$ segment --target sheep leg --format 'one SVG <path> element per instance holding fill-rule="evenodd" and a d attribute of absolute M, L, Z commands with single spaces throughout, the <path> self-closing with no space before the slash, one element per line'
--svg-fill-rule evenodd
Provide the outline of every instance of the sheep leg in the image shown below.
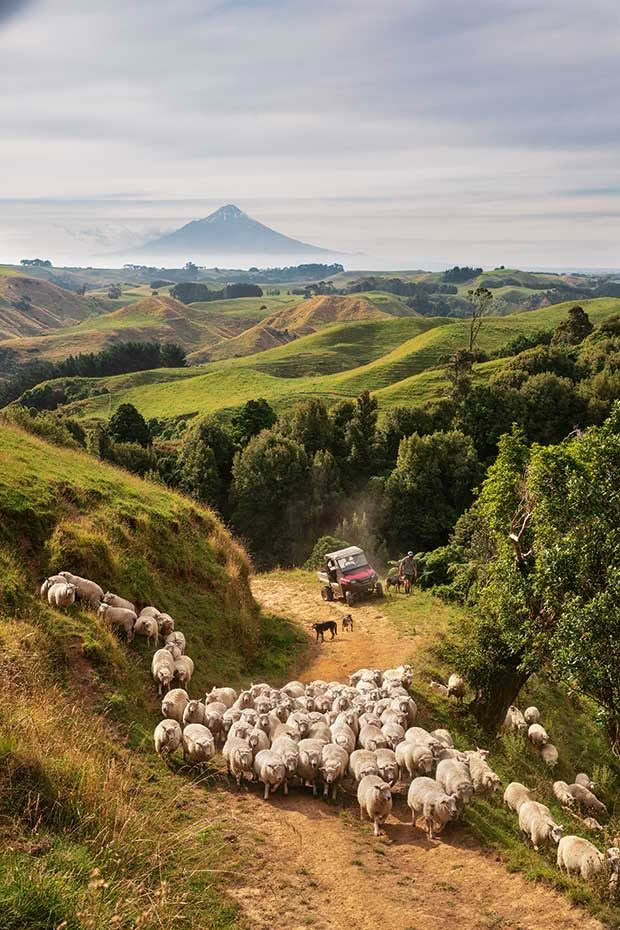
<path fill-rule="evenodd" d="M 286 778 L 283 783 L 283 792 L 285 796 L 288 795 L 288 783 Z"/>
<path fill-rule="evenodd" d="M 363 821 L 363 807 L 360 803 L 360 821 Z"/>
<path fill-rule="evenodd" d="M 336 801 L 337 793 L 337 787 L 338 787 L 336 782 L 333 783 L 332 796 L 332 800 Z"/>
<path fill-rule="evenodd" d="M 382 832 L 380 828 L 379 822 L 379 818 L 375 818 L 374 821 L 374 835 L 376 836 L 380 836 Z"/>
<path fill-rule="evenodd" d="M 329 787 L 328 783 L 324 783 L 323 797 L 327 797 L 329 792 Z"/>
<path fill-rule="evenodd" d="M 264 800 L 268 800 L 269 796 L 269 784 L 265 782 L 264 793 Z"/>

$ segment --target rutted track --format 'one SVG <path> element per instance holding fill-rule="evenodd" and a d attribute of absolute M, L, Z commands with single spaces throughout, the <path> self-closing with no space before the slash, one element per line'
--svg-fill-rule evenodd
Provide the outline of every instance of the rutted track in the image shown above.
<path fill-rule="evenodd" d="M 510 874 L 494 854 L 482 848 L 465 829 L 449 826 L 439 840 L 428 843 L 421 830 L 412 830 L 404 797 L 398 798 L 387 824 L 387 838 L 376 841 L 368 828 L 358 827 L 357 808 L 353 804 L 342 810 L 295 790 L 286 798 L 278 794 L 267 804 L 251 791 L 233 796 L 231 814 L 241 831 L 251 826 L 259 835 L 261 856 L 232 892 L 255 930 L 322 928 L 328 930 L 370 930 L 381 924 L 393 930 L 444 930 L 447 926 L 512 930 L 602 930 L 602 924 L 544 886 L 531 884 L 517 874 Z M 352 635 L 339 632 L 337 638 L 314 650 L 301 680 L 345 678 L 351 670 L 362 665 L 384 666 L 405 662 L 415 648 L 415 639 L 398 633 L 376 602 L 354 609 L 355 629 Z M 272 612 L 290 615 L 308 628 L 319 619 L 339 619 L 347 611 L 340 604 L 323 604 L 316 598 L 301 597 L 295 583 L 264 575 L 253 580 L 253 592 L 258 601 Z"/>

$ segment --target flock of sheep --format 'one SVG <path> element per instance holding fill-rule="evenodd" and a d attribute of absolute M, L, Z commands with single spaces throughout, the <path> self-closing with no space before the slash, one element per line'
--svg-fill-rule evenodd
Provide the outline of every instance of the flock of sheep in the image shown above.
<path fill-rule="evenodd" d="M 429 731 L 415 725 L 417 707 L 409 692 L 413 676 L 410 665 L 382 670 L 367 667 L 351 674 L 348 685 L 336 681 L 290 682 L 280 689 L 262 682 L 238 693 L 231 687 L 213 687 L 203 700 L 190 699 L 187 690 L 195 665 L 185 653 L 185 635 L 174 628 L 174 619 L 150 605 L 138 615 L 132 603 L 93 582 L 65 571 L 46 579 L 40 592 L 54 607 L 69 607 L 78 598 L 97 611 L 111 627 L 124 630 L 128 643 L 139 633 L 153 645 L 165 644 L 153 654 L 151 670 L 161 698 L 163 719 L 154 730 L 155 751 L 166 758 L 181 748 L 186 764 L 208 764 L 220 748 L 229 772 L 237 781 L 262 782 L 265 800 L 280 787 L 286 795 L 290 785 L 311 787 L 314 795 L 334 798 L 348 778 L 356 785 L 360 816 L 370 819 L 378 836 L 393 807 L 393 789 L 400 780 L 409 780 L 407 801 L 415 828 L 420 820 L 429 840 L 450 821 L 458 819 L 474 797 L 494 793 L 502 783 L 487 762 L 489 751 L 478 748 L 464 752 L 457 750 L 447 729 Z M 577 836 L 565 836 L 546 806 L 534 800 L 532 790 L 514 781 L 504 791 L 504 804 L 519 815 L 519 828 L 536 849 L 551 842 L 558 844 L 557 865 L 588 880 L 610 870 L 610 889 L 616 892 L 620 869 L 620 847 L 611 847 L 605 856 L 589 841 Z M 557 764 L 558 754 L 541 723 L 538 708 L 530 707 L 523 713 L 511 705 L 503 726 L 524 733 L 549 766 Z M 553 792 L 566 809 L 606 814 L 606 806 L 595 797 L 589 777 L 581 772 L 572 785 L 556 780 Z M 463 700 L 466 682 L 454 673 L 446 685 L 430 682 L 444 696 Z M 590 829 L 603 829 L 593 817 L 581 821 Z M 176 678 L 179 687 L 170 688 Z"/>

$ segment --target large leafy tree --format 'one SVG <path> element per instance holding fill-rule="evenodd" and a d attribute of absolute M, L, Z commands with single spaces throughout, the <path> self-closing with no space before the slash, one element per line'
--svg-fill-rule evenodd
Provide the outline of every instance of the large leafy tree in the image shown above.
<path fill-rule="evenodd" d="M 188 429 L 185 435 L 178 460 L 177 478 L 179 487 L 193 497 L 216 508 L 220 513 L 226 513 L 228 493 L 232 477 L 232 467 L 234 451 L 234 444 L 228 433 L 212 417 L 204 417 Z"/>
<path fill-rule="evenodd" d="M 473 490 L 481 476 L 479 462 L 472 440 L 459 431 L 436 432 L 421 438 L 417 433 L 401 441 L 396 467 L 386 482 L 386 507 L 384 533 L 394 548 L 400 551 L 410 549 L 418 550 L 434 548 L 446 542 L 449 533 L 459 516 L 472 502 Z"/>
<path fill-rule="evenodd" d="M 232 422 L 234 438 L 241 446 L 245 446 L 253 436 L 257 435 L 264 429 L 270 429 L 276 422 L 277 416 L 265 398 L 249 399 L 239 413 L 232 418 Z"/>
<path fill-rule="evenodd" d="M 278 429 L 282 434 L 290 437 L 303 446 L 309 457 L 313 458 L 318 451 L 329 449 L 331 445 L 332 427 L 325 403 L 319 398 L 311 398 L 297 405 L 278 422 Z"/>
<path fill-rule="evenodd" d="M 151 436 L 147 423 L 137 409 L 131 403 L 123 403 L 117 409 L 110 419 L 107 425 L 108 433 L 112 440 L 123 443 L 137 443 L 146 448 L 151 442 Z"/>

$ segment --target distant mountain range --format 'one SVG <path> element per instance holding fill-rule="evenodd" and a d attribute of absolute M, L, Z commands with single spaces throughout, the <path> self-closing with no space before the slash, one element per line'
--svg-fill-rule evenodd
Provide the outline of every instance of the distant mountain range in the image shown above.
<path fill-rule="evenodd" d="M 250 255 L 287 254 L 300 255 L 326 253 L 330 251 L 289 237 L 270 228 L 249 216 L 234 205 L 230 204 L 220 208 L 206 218 L 192 221 L 175 231 L 147 243 L 141 247 L 140 252 L 154 255 L 161 254 L 200 258 L 202 253 L 213 254 L 246 254 Z"/>

